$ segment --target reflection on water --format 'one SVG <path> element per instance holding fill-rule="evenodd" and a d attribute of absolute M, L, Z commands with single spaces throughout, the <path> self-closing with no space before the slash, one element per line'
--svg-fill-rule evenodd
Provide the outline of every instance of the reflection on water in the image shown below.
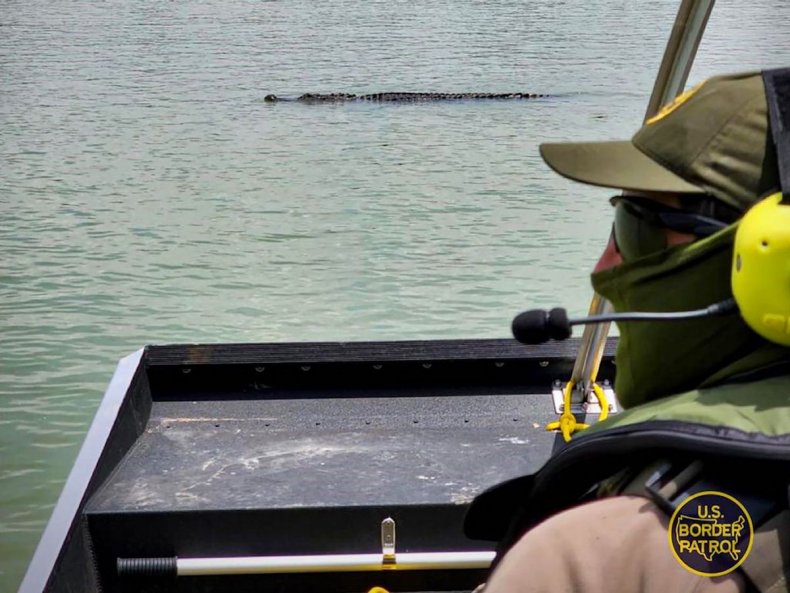
<path fill-rule="evenodd" d="M 259 3 L 205 0 L 175 3 L 75 2 L 5 2 L 0 18 L 3 89 L 0 117 L 3 174 L 0 180 L 0 341 L 0 590 L 15 589 L 117 359 L 146 343 L 239 341 L 360 340 L 507 336 L 510 318 L 524 306 L 563 303 L 576 313 L 585 312 L 589 296 L 587 274 L 608 231 L 607 191 L 576 186 L 552 174 L 538 159 L 536 144 L 549 140 L 629 137 L 640 119 L 676 6 L 644 0 L 441 2 L 385 1 L 314 3 L 301 0 Z M 787 22 L 790 9 L 782 0 L 739 1 L 718 6 L 695 78 L 730 69 L 788 63 L 790 55 L 774 22 Z M 296 95 L 307 92 L 399 91 L 548 93 L 552 97 L 525 102 L 304 105 L 263 103 L 265 94 Z"/>

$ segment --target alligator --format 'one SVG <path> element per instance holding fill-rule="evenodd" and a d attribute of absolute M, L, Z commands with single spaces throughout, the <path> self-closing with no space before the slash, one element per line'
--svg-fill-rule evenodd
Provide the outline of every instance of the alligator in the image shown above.
<path fill-rule="evenodd" d="M 347 93 L 337 93 L 325 94 L 307 93 L 295 98 L 284 98 L 271 94 L 264 96 L 264 101 L 271 103 L 285 101 L 294 101 L 306 103 L 318 103 L 364 101 L 379 102 L 412 102 L 491 99 L 496 100 L 509 100 L 538 98 L 547 96 L 542 94 L 526 93 L 449 93 L 427 92 L 384 92 L 359 95 Z"/>

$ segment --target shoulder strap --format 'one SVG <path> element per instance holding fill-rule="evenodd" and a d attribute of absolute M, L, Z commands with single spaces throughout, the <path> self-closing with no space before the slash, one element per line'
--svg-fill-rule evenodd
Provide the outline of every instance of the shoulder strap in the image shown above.
<path fill-rule="evenodd" d="M 614 494 L 642 496 L 648 498 L 669 517 L 691 494 L 709 490 L 726 491 L 734 494 L 745 507 L 756 527 L 751 552 L 739 569 L 746 577 L 754 589 L 760 593 L 790 593 L 790 512 L 782 502 L 745 492 L 733 492 L 729 485 L 724 489 L 704 471 L 704 466 L 699 460 L 680 466 L 661 460 L 647 466 Z"/>

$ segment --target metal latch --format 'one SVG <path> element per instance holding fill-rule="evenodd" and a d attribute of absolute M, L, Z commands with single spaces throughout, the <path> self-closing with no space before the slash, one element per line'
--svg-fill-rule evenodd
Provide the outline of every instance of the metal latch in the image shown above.
<path fill-rule="evenodd" d="M 574 390 L 571 399 L 571 413 L 575 415 L 594 414 L 601 414 L 601 405 L 597 397 L 591 388 L 583 389 L 585 388 L 579 383 Z M 564 411 L 564 389 L 565 385 L 558 380 L 553 383 L 552 390 L 552 398 L 556 415 L 561 415 Z M 613 388 L 608 380 L 604 380 L 600 385 L 608 401 L 609 407 L 609 413 L 617 413 L 619 410 L 615 394 Z"/>
<path fill-rule="evenodd" d="M 389 517 L 382 521 L 381 526 L 382 561 L 383 565 L 392 565 L 396 564 L 395 544 L 396 542 L 396 526 L 395 521 Z"/>

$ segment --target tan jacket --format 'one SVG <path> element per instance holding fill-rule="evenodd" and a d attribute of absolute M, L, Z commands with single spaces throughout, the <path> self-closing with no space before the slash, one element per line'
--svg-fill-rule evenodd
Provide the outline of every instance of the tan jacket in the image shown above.
<path fill-rule="evenodd" d="M 737 572 L 715 578 L 697 576 L 683 568 L 672 555 L 668 541 L 668 518 L 651 501 L 635 496 L 618 496 L 581 505 L 551 517 L 525 534 L 505 556 L 485 587 L 485 593 L 692 593 L 744 593 L 747 589 L 745 579 Z"/>

